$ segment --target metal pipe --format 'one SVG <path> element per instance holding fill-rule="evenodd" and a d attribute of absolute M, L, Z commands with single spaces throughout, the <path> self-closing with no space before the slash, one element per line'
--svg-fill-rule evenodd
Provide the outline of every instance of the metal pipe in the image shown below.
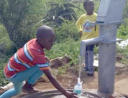
<path fill-rule="evenodd" d="M 90 45 L 99 43 L 103 41 L 103 37 L 96 37 L 98 38 L 93 38 L 86 40 L 82 40 L 80 44 L 80 56 L 84 57 L 85 55 L 85 50 L 87 45 Z"/>

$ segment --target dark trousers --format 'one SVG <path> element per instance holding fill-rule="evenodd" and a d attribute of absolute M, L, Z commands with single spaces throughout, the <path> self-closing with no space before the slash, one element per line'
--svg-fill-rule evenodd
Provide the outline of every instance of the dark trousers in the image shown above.
<path fill-rule="evenodd" d="M 88 73 L 93 74 L 94 70 L 93 66 L 93 62 L 94 58 L 93 60 L 94 52 L 93 54 L 94 46 L 95 45 L 89 45 L 87 46 L 86 46 L 85 59 L 85 69 Z"/>

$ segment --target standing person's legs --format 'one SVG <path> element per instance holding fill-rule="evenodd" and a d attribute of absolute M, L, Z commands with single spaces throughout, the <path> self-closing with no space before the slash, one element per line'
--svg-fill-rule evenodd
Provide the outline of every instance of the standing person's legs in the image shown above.
<path fill-rule="evenodd" d="M 87 63 L 88 61 L 87 70 L 87 74 L 91 76 L 94 74 L 93 60 L 93 56 L 94 52 L 93 54 L 94 46 L 95 45 L 89 45 L 88 47 L 87 45 L 86 51 L 88 55 Z"/>
<path fill-rule="evenodd" d="M 86 46 L 85 49 L 85 71 L 88 71 L 88 51 L 87 53 L 88 46 Z"/>

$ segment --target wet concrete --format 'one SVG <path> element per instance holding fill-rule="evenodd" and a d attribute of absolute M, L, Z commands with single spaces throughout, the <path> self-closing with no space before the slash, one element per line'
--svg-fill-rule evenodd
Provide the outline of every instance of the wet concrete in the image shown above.
<path fill-rule="evenodd" d="M 29 94 L 25 94 L 19 97 L 22 98 L 67 98 L 65 96 L 60 93 L 60 92 L 56 90 L 52 90 L 52 91 L 41 92 L 37 92 Z M 87 92 L 85 92 L 80 96 L 78 97 L 81 98 L 101 98 L 95 94 Z"/>
<path fill-rule="evenodd" d="M 23 92 L 19 95 L 11 98 L 67 98 L 58 91 L 56 90 L 50 90 L 48 91 L 42 91 L 31 93 L 23 93 Z M 115 92 L 113 95 L 108 97 L 102 96 L 98 94 L 96 93 L 98 93 L 96 89 L 87 89 L 89 90 L 84 90 L 82 95 L 77 98 L 128 98 L 128 95 L 125 95 L 118 93 Z"/>

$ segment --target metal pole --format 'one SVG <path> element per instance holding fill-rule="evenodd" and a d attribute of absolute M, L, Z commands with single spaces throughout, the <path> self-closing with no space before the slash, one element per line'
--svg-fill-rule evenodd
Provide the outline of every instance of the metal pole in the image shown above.
<path fill-rule="evenodd" d="M 99 90 L 98 90 L 101 94 L 110 95 L 114 92 L 114 81 L 115 77 L 114 79 L 115 71 L 115 63 L 116 47 L 116 39 L 117 25 L 115 24 L 103 24 L 105 25 L 100 25 L 100 36 L 104 36 L 104 39 L 102 43 L 99 43 L 99 67 L 98 72 L 99 78 L 98 76 L 99 80 Z M 112 41 L 115 40 L 115 42 Z"/>

